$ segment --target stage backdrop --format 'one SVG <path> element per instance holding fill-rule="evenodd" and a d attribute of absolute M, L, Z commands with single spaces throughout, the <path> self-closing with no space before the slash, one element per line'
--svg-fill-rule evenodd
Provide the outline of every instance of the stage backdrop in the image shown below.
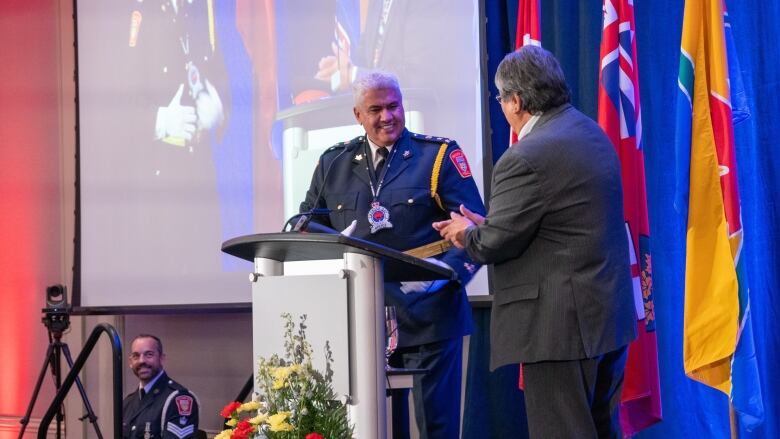
<path fill-rule="evenodd" d="M 675 184 L 673 164 L 677 83 L 684 2 L 667 0 L 634 1 L 642 110 L 643 136 L 651 233 L 653 276 L 663 412 L 663 421 L 638 434 L 643 438 L 694 437 L 729 437 L 728 401 L 725 395 L 686 377 L 683 368 L 683 319 L 685 251 L 685 221 L 673 207 Z M 777 249 L 780 208 L 775 195 L 780 187 L 780 162 L 774 158 L 780 133 L 780 126 L 774 121 L 780 100 L 780 72 L 775 61 L 780 53 L 780 7 L 777 2 L 748 0 L 727 2 L 733 32 L 752 117 L 735 128 L 738 171 L 745 241 L 742 255 L 747 265 L 756 347 L 765 414 L 764 423 L 750 433 L 740 426 L 739 437 L 772 438 L 780 436 L 779 407 L 775 396 L 780 389 L 780 376 L 775 370 L 779 361 L 780 341 L 777 331 L 780 256 Z M 597 112 L 597 87 L 602 10 L 600 1 L 555 0 L 541 2 L 542 44 L 559 58 L 573 92 L 573 104 L 595 120 Z M 497 437 L 522 437 L 526 436 L 521 393 L 507 390 L 516 384 L 516 371 L 503 369 L 489 375 L 484 369 L 470 371 L 466 402 L 481 401 L 483 407 L 492 407 L 492 412 L 471 406 L 464 425 L 464 438 L 484 437 L 486 427 Z M 513 47 L 517 0 L 487 2 L 490 78 L 494 74 L 497 63 Z M 499 109 L 491 103 L 494 161 L 505 151 L 508 134 Z M 482 345 L 489 321 L 477 309 L 478 333 L 472 337 L 472 360 L 475 367 L 487 349 Z"/>

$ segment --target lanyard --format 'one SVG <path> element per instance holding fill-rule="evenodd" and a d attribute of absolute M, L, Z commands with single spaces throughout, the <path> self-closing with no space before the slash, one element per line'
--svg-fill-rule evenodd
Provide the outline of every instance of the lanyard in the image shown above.
<path fill-rule="evenodd" d="M 366 160 L 366 170 L 369 176 L 369 184 L 372 195 L 374 201 L 378 200 L 379 195 L 386 175 L 391 166 L 393 158 L 398 149 L 398 145 L 395 145 L 392 151 L 386 159 L 385 158 L 386 162 L 383 168 L 381 176 L 374 176 L 369 167 L 369 160 Z M 375 177 L 379 179 L 376 189 L 374 187 L 373 182 Z M 367 146 L 368 150 L 367 154 L 371 153 L 370 146 Z"/>

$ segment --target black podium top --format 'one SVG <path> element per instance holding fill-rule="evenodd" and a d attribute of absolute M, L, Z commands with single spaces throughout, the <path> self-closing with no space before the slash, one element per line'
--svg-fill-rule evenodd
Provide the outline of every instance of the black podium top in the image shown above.
<path fill-rule="evenodd" d="M 387 247 L 367 241 L 337 234 L 287 232 L 283 233 L 256 234 L 237 237 L 224 242 L 221 247 L 223 252 L 251 262 L 257 257 L 280 261 L 293 261 L 341 259 L 344 253 L 355 253 L 378 257 L 384 261 L 384 273 L 385 281 L 418 281 L 442 279 L 454 279 L 455 275 L 453 271 Z"/>

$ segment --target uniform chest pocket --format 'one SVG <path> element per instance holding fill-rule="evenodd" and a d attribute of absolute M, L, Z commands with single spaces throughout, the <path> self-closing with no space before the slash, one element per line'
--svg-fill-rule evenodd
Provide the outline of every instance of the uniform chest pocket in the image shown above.
<path fill-rule="evenodd" d="M 325 195 L 326 205 L 331 211 L 329 215 L 332 227 L 338 230 L 342 230 L 348 226 L 352 221 L 356 219 L 356 212 L 358 196 L 358 192 L 349 192 L 351 193 L 331 194 Z"/>
<path fill-rule="evenodd" d="M 397 234 L 404 236 L 408 236 L 417 234 L 421 232 L 428 232 L 432 230 L 431 224 L 434 219 L 435 212 L 431 211 L 433 201 L 430 196 L 430 190 L 427 188 L 406 188 L 402 189 L 395 189 L 389 194 L 391 207 L 391 219 Z"/>

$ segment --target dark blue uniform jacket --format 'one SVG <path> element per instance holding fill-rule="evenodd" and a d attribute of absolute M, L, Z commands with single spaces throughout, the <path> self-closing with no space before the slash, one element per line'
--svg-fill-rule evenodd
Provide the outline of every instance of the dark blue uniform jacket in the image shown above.
<path fill-rule="evenodd" d="M 135 438 L 142 439 L 146 437 L 171 439 L 176 438 L 192 438 L 198 429 L 199 409 L 197 398 L 185 388 L 168 377 L 165 372 L 158 379 L 148 393 L 141 398 L 140 389 L 127 395 L 123 402 L 123 439 Z"/>
<path fill-rule="evenodd" d="M 460 204 L 484 216 L 485 209 L 465 158 L 457 143 L 448 139 L 417 134 L 405 130 L 388 157 L 388 168 L 377 199 L 389 212 L 389 220 L 394 227 L 380 230 L 372 234 L 368 216 L 373 198 L 369 184 L 371 177 L 370 149 L 365 135 L 331 147 L 321 157 L 305 199 L 300 207 L 301 213 L 316 208 L 330 208 L 330 214 L 316 217 L 315 221 L 337 230 L 344 230 L 353 220 L 357 220 L 357 226 L 351 236 L 367 240 L 402 251 L 417 247 L 442 239 L 430 224 L 449 218 L 449 211 L 458 211 Z M 385 283 L 385 303 L 396 306 L 399 325 L 399 346 L 414 346 L 469 334 L 471 329 L 471 313 L 464 287 L 471 279 L 478 267 L 463 250 L 453 248 L 438 257 L 455 271 L 458 278 L 437 291 L 405 294 L 400 291 L 398 283 Z M 437 156 L 441 156 L 440 166 L 436 167 Z M 432 186 L 439 200 L 432 195 Z"/>

